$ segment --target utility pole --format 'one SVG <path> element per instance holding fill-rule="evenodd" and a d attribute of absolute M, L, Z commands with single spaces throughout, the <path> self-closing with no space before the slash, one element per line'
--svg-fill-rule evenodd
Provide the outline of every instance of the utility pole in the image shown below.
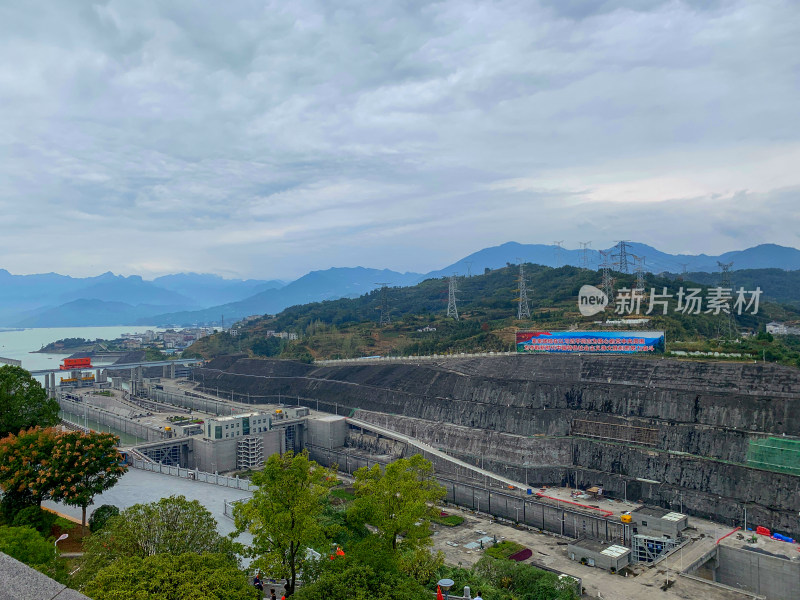
<path fill-rule="evenodd" d="M 447 318 L 451 317 L 456 320 L 459 320 L 459 317 L 457 307 L 457 274 L 454 274 L 449 277 L 448 304 L 447 309 Z"/>
<path fill-rule="evenodd" d="M 518 313 L 517 317 L 520 321 L 525 318 L 530 319 L 530 311 L 527 293 L 527 286 L 524 273 L 524 266 L 522 260 L 518 258 L 519 264 L 519 274 L 517 279 L 519 295 L 518 302 Z"/>

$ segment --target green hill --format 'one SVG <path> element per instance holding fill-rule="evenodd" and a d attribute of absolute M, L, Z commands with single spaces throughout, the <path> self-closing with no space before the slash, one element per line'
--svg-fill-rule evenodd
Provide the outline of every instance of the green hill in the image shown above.
<path fill-rule="evenodd" d="M 517 265 L 510 265 L 475 276 L 458 279 L 458 321 L 446 317 L 448 279 L 430 279 L 413 286 L 375 290 L 358 298 L 333 300 L 290 307 L 273 317 L 263 317 L 235 327 L 238 336 L 226 332 L 205 338 L 190 348 L 189 352 L 208 357 L 235 352 L 247 352 L 257 356 L 277 356 L 302 359 L 345 358 L 375 355 L 412 355 L 455 352 L 502 351 L 513 350 L 515 329 L 612 329 L 596 322 L 621 317 L 610 307 L 603 313 L 590 317 L 581 316 L 577 309 L 578 291 L 585 284 L 598 285 L 599 272 L 570 267 L 553 268 L 527 264 L 526 271 L 531 320 L 517 321 Z M 767 358 L 793 364 L 800 358 L 800 346 L 791 337 L 780 340 L 756 339 L 770 320 L 791 321 L 800 320 L 800 311 L 792 307 L 768 302 L 761 304 L 758 314 L 734 315 L 733 335 L 728 335 L 728 315 L 674 313 L 672 303 L 668 315 L 651 315 L 649 324 L 630 328 L 666 330 L 668 350 L 742 353 L 749 357 Z M 680 286 L 707 289 L 706 286 L 648 274 L 645 287 L 676 294 Z M 615 273 L 615 288 L 632 287 L 636 281 L 633 275 Z M 382 300 L 385 293 L 391 323 L 378 326 Z M 268 331 L 297 333 L 299 340 L 291 341 L 269 336 Z M 740 331 L 753 335 L 742 337 Z M 642 313 L 648 308 L 644 301 Z"/>

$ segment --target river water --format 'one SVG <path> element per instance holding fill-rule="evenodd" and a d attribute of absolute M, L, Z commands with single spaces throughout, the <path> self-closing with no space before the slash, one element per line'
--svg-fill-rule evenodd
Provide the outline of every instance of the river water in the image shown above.
<path fill-rule="evenodd" d="M 109 340 L 119 338 L 124 333 L 140 333 L 150 330 L 164 330 L 151 326 L 115 326 L 111 327 L 75 327 L 53 328 L 37 328 L 14 331 L 0 331 L 0 357 L 21 360 L 24 368 L 31 370 L 54 368 L 58 367 L 62 359 L 72 354 L 72 352 L 65 354 L 49 354 L 33 353 L 47 344 L 61 339 L 78 337 L 93 340 L 99 338 Z"/>
<path fill-rule="evenodd" d="M 149 330 L 164 330 L 151 326 L 115 326 L 108 327 L 33 328 L 16 331 L 0 331 L 0 357 L 21 360 L 24 368 L 31 370 L 57 368 L 63 358 L 70 356 L 72 352 L 65 354 L 44 354 L 34 352 L 47 344 L 61 339 L 78 337 L 91 340 L 99 339 L 112 340 L 118 338 L 125 333 L 140 333 Z M 129 445 L 143 441 L 129 434 L 108 427 L 90 419 L 85 423 L 83 415 L 73 415 L 61 412 L 62 418 L 80 424 L 84 424 L 96 431 L 110 432 L 120 436 L 122 445 Z M 44 377 L 37 377 L 41 384 Z"/>

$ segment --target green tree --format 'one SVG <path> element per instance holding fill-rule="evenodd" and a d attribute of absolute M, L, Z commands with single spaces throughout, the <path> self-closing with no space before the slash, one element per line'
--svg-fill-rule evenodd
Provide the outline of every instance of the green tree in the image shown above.
<path fill-rule="evenodd" d="M 296 600 L 429 600 L 433 598 L 428 591 L 411 578 L 396 571 L 379 569 L 348 559 L 340 564 L 326 567 L 320 577 L 315 581 L 299 588 L 296 596 Z"/>
<path fill-rule="evenodd" d="M 120 510 L 117 506 L 106 504 L 104 504 L 95 509 L 89 518 L 88 522 L 91 532 L 94 533 L 102 529 L 111 517 L 117 516 L 120 514 Z"/>
<path fill-rule="evenodd" d="M 96 495 L 114 486 L 127 469 L 117 448 L 119 438 L 113 434 L 93 432 L 85 433 L 78 431 L 60 434 L 53 451 L 50 469 L 53 478 L 59 482 L 51 492 L 53 499 L 82 508 L 82 528 L 85 534 L 87 507 L 92 504 Z"/>
<path fill-rule="evenodd" d="M 14 527 L 0 526 L 0 551 L 30 566 L 42 565 L 51 563 L 54 557 L 54 550 L 51 544 L 33 528 L 28 526 Z"/>
<path fill-rule="evenodd" d="M 17 512 L 11 525 L 18 527 L 30 527 L 36 529 L 43 537 L 49 537 L 58 517 L 55 513 L 44 509 L 38 506 L 29 506 Z"/>
<path fill-rule="evenodd" d="M 56 481 L 51 471 L 52 457 L 57 441 L 57 432 L 53 429 L 32 428 L 27 430 L 20 431 L 18 435 L 10 434 L 0 440 L 0 487 L 4 492 L 3 502 L 4 512 L 14 512 L 28 505 L 40 506 L 42 501 L 50 497 Z M 13 514 L 3 514 L 8 519 L 13 519 Z"/>
<path fill-rule="evenodd" d="M 85 587 L 83 591 L 94 600 L 148 600 L 152 598 L 163 600 L 242 600 L 259 598 L 259 592 L 250 584 L 247 574 L 241 571 L 236 563 L 226 555 L 207 553 L 201 554 L 185 553 L 180 555 L 158 554 L 143 558 L 135 557 L 118 560 L 103 569 Z"/>
<path fill-rule="evenodd" d="M 55 400 L 49 398 L 39 382 L 32 378 L 29 372 L 19 366 L 3 365 L 0 369 L 0 438 L 12 433 L 38 426 L 45 427 L 56 425 L 59 421 L 59 405 Z"/>
<path fill-rule="evenodd" d="M 62 582 L 66 580 L 67 576 L 63 561 L 56 558 L 52 543 L 48 541 L 34 529 L 30 527 L 12 527 L 0 526 L 0 552 L 8 555 L 33 568 L 37 569 L 52 578 Z"/>
<path fill-rule="evenodd" d="M 406 550 L 429 545 L 431 536 L 430 519 L 437 514 L 436 504 L 446 496 L 446 490 L 435 480 L 432 463 L 418 454 L 408 458 L 400 459 L 390 463 L 382 470 L 378 464 L 371 468 L 363 467 L 355 472 L 354 488 L 357 497 L 351 506 L 351 515 L 355 520 L 372 525 L 378 529 L 385 546 L 395 552 L 398 547 L 398 536 L 402 536 L 402 545 Z"/>
<path fill-rule="evenodd" d="M 217 532 L 217 523 L 209 511 L 196 500 L 189 501 L 183 496 L 173 496 L 151 503 L 133 505 L 107 521 L 104 527 L 84 541 L 84 557 L 79 581 L 86 581 L 118 558 L 145 557 L 161 554 L 178 555 L 188 553 L 221 553 L 234 556 L 232 543 Z"/>
<path fill-rule="evenodd" d="M 272 576 L 287 579 L 287 594 L 294 593 L 297 575 L 306 557 L 307 549 L 316 543 L 324 541 L 324 532 L 321 517 L 330 488 L 335 479 L 333 472 L 308 459 L 307 451 L 296 455 L 290 451 L 281 456 L 274 453 L 266 462 L 263 471 L 254 474 L 252 481 L 257 486 L 252 499 L 234 506 L 234 517 L 238 533 L 249 531 L 253 536 L 250 554 L 256 558 L 254 564 Z"/>

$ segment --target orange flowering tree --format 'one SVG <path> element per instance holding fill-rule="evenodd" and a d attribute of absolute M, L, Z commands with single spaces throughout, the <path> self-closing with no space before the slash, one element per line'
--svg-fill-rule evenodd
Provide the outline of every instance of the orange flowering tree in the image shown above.
<path fill-rule="evenodd" d="M 49 498 L 54 484 L 51 471 L 53 451 L 56 445 L 58 435 L 55 429 L 32 428 L 8 435 L 0 440 L 0 485 L 5 495 L 4 502 L 12 498 L 18 506 L 29 505 L 41 505 L 42 501 Z"/>
<path fill-rule="evenodd" d="M 50 464 L 50 475 L 54 483 L 50 497 L 65 504 L 82 507 L 82 525 L 85 533 L 87 507 L 92 504 L 96 495 L 114 486 L 127 469 L 117 448 L 118 437 L 109 433 L 88 432 L 67 432 L 58 435 L 57 442 L 54 447 Z"/>

